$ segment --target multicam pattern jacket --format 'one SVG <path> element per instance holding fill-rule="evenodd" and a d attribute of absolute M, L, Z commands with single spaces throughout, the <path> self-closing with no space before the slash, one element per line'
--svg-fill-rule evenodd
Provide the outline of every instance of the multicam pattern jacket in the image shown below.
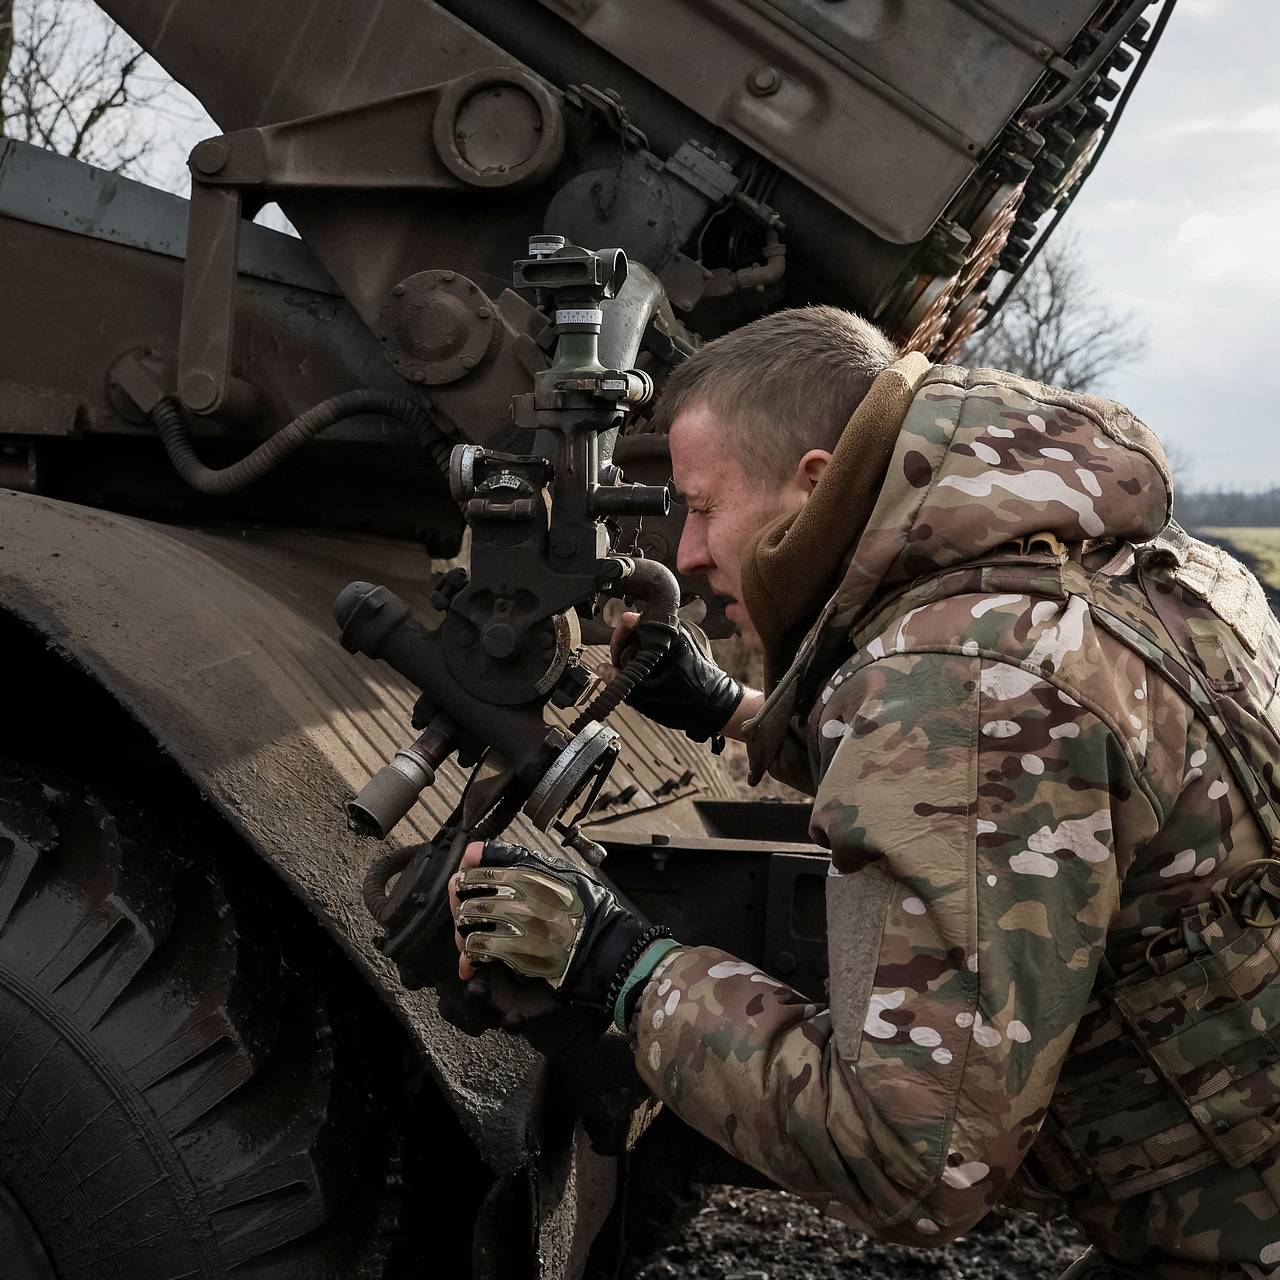
<path fill-rule="evenodd" d="M 1097 1031 L 1095 987 L 1144 968 L 1144 953 L 1187 904 L 1216 901 L 1235 872 L 1268 848 L 1220 748 L 1177 687 L 1098 623 L 1078 584 L 1142 627 L 1149 611 L 1135 577 L 1133 545 L 1153 538 L 1169 520 L 1171 495 L 1164 457 L 1152 435 L 1121 406 L 990 372 L 938 366 L 925 377 L 907 414 L 885 486 L 842 582 L 753 728 L 752 758 L 815 792 L 811 834 L 832 850 L 828 884 L 829 1004 L 815 1004 L 755 967 L 709 947 L 673 951 L 646 989 L 633 1026 L 639 1068 L 654 1093 L 727 1150 L 837 1216 L 885 1241 L 940 1245 L 975 1224 L 1003 1196 L 1050 1115 L 1062 1109 L 1089 1055 L 1068 1050 Z M 1073 1192 L 1069 1209 L 1104 1253 L 1162 1277 L 1280 1276 L 1280 1151 L 1235 1169 L 1216 1164 L 1156 1189 L 1112 1195 L 1095 1178 Z M 1218 644 L 1276 726 L 1277 633 L 1269 616 L 1254 629 L 1252 654 L 1195 594 L 1169 582 L 1180 607 Z M 1120 1114 L 1084 1125 L 1085 1145 L 1101 1152 L 1154 1132 L 1142 1094 Z M 1135 1066 L 1131 1082 L 1155 1084 Z"/>

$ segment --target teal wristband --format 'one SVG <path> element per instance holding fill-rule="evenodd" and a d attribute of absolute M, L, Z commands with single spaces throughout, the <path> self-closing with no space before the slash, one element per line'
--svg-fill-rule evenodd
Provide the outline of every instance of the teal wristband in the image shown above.
<path fill-rule="evenodd" d="M 614 1025 L 625 1034 L 627 1030 L 626 1023 L 626 1010 L 628 997 L 637 985 L 647 982 L 663 958 L 671 951 L 683 945 L 672 938 L 662 938 L 656 940 L 646 948 L 625 980 L 616 999 L 613 1012 Z"/>

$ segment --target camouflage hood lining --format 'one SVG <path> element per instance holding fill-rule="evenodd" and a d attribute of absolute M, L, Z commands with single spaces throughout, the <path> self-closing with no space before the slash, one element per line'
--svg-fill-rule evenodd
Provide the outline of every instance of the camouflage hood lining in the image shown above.
<path fill-rule="evenodd" d="M 1172 486 L 1167 461 L 1153 433 L 1122 405 L 1098 397 L 1070 393 L 1000 372 L 939 365 L 926 376 L 906 414 L 882 490 L 834 597 L 830 624 L 846 630 L 879 591 L 973 560 L 1015 540 L 1036 533 L 1051 533 L 1067 545 L 1108 538 L 1142 542 L 1154 537 L 1171 518 Z"/>

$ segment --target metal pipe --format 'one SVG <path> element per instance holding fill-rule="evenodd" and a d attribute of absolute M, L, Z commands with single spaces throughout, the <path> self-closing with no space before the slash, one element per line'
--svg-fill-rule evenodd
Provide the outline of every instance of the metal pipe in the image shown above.
<path fill-rule="evenodd" d="M 1052 115 L 1068 103 L 1107 60 L 1152 0 L 1133 0 L 1128 9 L 1116 22 L 1109 33 L 1101 39 L 1097 48 L 1067 79 L 1063 87 L 1049 99 L 1023 111 L 1023 118 L 1036 122 Z"/>

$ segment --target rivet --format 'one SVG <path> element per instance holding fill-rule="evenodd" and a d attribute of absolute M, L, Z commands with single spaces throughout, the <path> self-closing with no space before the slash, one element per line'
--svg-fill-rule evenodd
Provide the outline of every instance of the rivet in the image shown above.
<path fill-rule="evenodd" d="M 230 151 L 226 143 L 218 140 L 208 140 L 199 144 L 192 153 L 192 162 L 199 171 L 207 175 L 215 174 L 224 168 L 230 159 Z"/>
<path fill-rule="evenodd" d="M 777 68 L 769 66 L 758 69 L 751 74 L 748 80 L 748 87 L 751 93 L 757 96 L 767 96 L 777 92 L 782 82 L 782 77 Z"/>

